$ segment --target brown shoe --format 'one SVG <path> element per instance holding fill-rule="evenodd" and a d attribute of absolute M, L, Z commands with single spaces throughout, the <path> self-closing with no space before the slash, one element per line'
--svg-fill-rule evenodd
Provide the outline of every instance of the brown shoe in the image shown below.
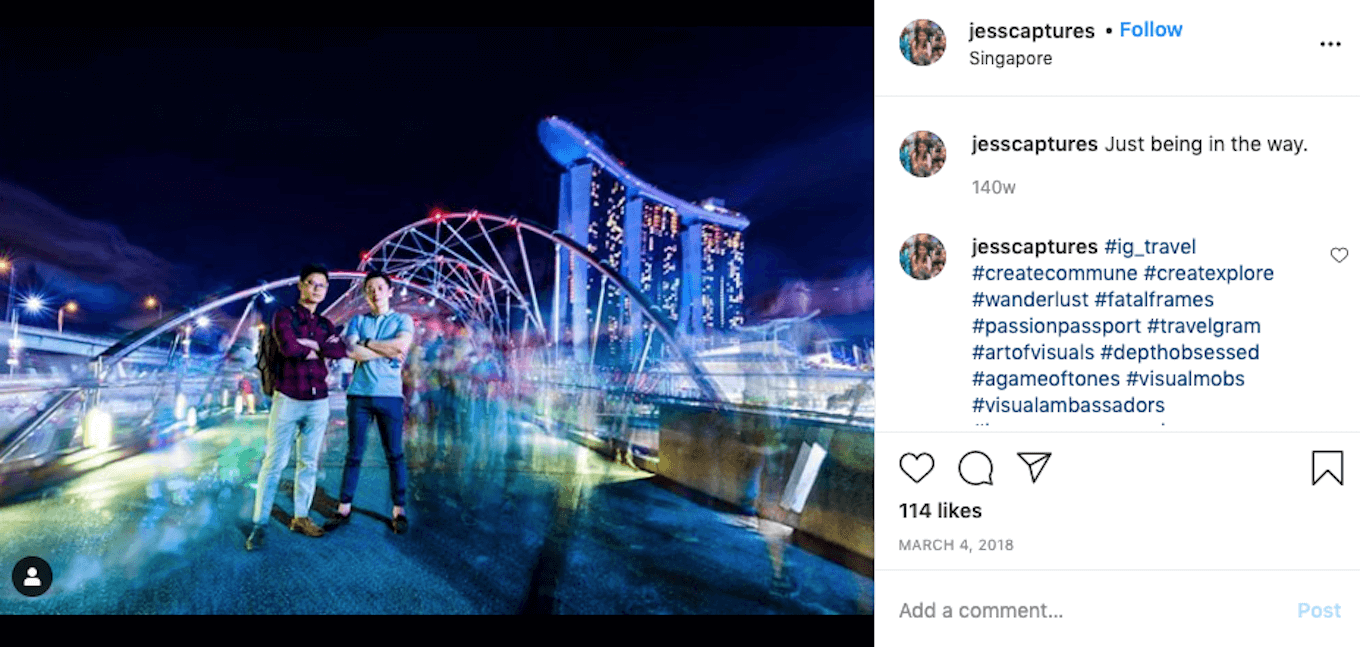
<path fill-rule="evenodd" d="M 324 535 L 324 531 L 319 527 L 308 517 L 294 517 L 289 527 L 291 531 L 302 533 L 310 537 L 320 537 Z"/>

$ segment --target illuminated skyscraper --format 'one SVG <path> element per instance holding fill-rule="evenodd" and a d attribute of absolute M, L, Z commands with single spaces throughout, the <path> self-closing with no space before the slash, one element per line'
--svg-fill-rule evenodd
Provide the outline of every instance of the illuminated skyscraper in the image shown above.
<path fill-rule="evenodd" d="M 744 247 L 742 230 L 730 229 L 717 224 L 703 223 L 701 227 L 702 237 L 701 266 L 701 299 L 703 306 L 703 325 L 705 330 L 729 330 L 744 323 L 743 310 L 744 298 L 743 275 Z"/>
<path fill-rule="evenodd" d="M 551 156 L 566 169 L 560 178 L 559 229 L 637 285 L 682 334 L 699 335 L 728 330 L 744 322 L 744 230 L 750 222 L 739 213 L 726 209 L 722 200 L 711 198 L 697 205 L 679 199 L 634 176 L 594 138 L 564 120 L 552 116 L 540 123 L 539 138 Z M 601 295 L 601 276 L 582 261 L 573 262 L 564 257 L 559 260 L 559 304 L 566 304 L 556 315 L 560 339 L 594 340 L 592 344 L 574 343 L 578 357 L 593 353 L 597 364 L 627 365 L 636 361 L 646 347 L 653 357 L 661 349 L 659 340 L 648 343 L 649 324 L 612 282 Z"/>

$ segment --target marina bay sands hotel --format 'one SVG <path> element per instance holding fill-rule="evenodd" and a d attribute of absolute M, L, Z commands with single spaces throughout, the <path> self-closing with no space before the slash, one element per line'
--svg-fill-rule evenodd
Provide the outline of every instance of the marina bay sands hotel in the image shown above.
<path fill-rule="evenodd" d="M 682 336 L 703 336 L 732 329 L 744 322 L 744 233 L 749 221 L 714 197 L 697 204 L 677 198 L 634 175 L 595 138 L 559 117 L 549 117 L 539 124 L 539 138 L 550 155 L 565 169 L 560 178 L 558 229 L 638 286 Z M 602 275 L 583 261 L 564 257 L 559 259 L 558 303 L 569 304 L 557 322 L 575 343 L 578 354 L 595 346 L 595 363 L 622 365 L 635 361 L 644 352 L 656 357 L 662 340 L 649 341 L 649 325 L 634 302 L 614 283 L 602 281 Z M 590 339 L 596 342 L 589 346 L 578 342 Z"/>

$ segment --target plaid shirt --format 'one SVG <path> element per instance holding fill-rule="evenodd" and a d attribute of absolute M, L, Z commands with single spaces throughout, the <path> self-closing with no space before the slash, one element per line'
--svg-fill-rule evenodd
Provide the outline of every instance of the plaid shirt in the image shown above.
<path fill-rule="evenodd" d="M 326 382 L 327 370 L 324 358 L 339 359 L 347 357 L 347 348 L 340 336 L 340 330 L 325 317 L 312 312 L 298 304 L 277 311 L 271 325 L 282 356 L 276 390 L 292 399 L 312 401 L 328 397 Z M 305 359 L 312 350 L 298 343 L 299 339 L 312 339 L 320 345 L 321 351 L 316 359 Z"/>

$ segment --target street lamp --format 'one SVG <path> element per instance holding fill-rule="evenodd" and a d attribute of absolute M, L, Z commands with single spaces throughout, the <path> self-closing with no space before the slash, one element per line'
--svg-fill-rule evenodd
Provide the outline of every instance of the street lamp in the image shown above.
<path fill-rule="evenodd" d="M 58 332 L 63 333 L 63 324 L 64 314 L 69 312 L 73 314 L 78 310 L 78 304 L 72 300 L 66 303 L 58 312 Z"/>
<path fill-rule="evenodd" d="M 9 367 L 10 374 L 13 375 L 19 362 L 18 359 L 19 348 L 21 347 L 21 340 L 16 336 L 10 338 L 9 343 L 7 363 Z"/>
<path fill-rule="evenodd" d="M 148 310 L 155 308 L 158 313 L 158 320 L 163 318 L 163 304 L 154 296 L 148 296 L 144 301 L 144 308 Z"/>
<path fill-rule="evenodd" d="M 6 298 L 6 319 L 12 319 L 12 304 L 15 280 L 17 273 L 12 260 L 6 257 L 0 257 L 0 272 L 9 274 L 10 283 Z"/>
<path fill-rule="evenodd" d="M 8 361 L 11 375 L 13 375 L 18 366 L 18 358 L 17 353 L 22 344 L 18 335 L 18 323 L 17 310 L 11 310 L 11 320 L 13 327 L 13 332 L 9 344 L 9 356 Z M 25 310 L 31 313 L 36 313 L 40 312 L 44 309 L 45 305 L 41 297 L 34 295 L 30 295 L 23 300 Z"/>
<path fill-rule="evenodd" d="M 20 344 L 20 340 L 18 336 L 18 325 L 13 309 L 14 285 L 17 271 L 12 260 L 7 257 L 0 257 L 0 272 L 8 273 L 10 278 L 9 290 L 6 295 L 6 307 L 5 318 L 11 321 L 13 330 L 9 345 L 7 360 L 11 376 L 15 372 L 18 362 L 17 355 Z"/>

